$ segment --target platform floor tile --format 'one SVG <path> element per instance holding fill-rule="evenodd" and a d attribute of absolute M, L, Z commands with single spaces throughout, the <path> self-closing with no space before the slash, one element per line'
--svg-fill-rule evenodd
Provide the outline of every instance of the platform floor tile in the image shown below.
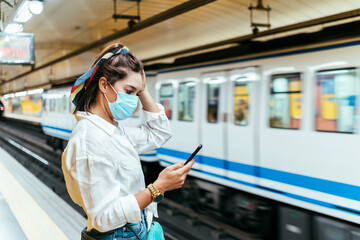
<path fill-rule="evenodd" d="M 2 194 L 0 192 L 0 239 L 8 239 L 25 240 L 27 239 L 19 224 L 14 216 L 11 211 Z"/>
<path fill-rule="evenodd" d="M 17 234 L 22 234 L 22 238 L 13 237 L 9 238 L 4 238 L 0 236 L 0 239 L 17 239 L 40 240 L 65 240 L 80 239 L 81 230 L 86 226 L 87 222 L 82 216 L 73 209 L 19 163 L 0 147 L 0 191 L 3 197 L 2 203 L 9 206 L 7 210 L 1 206 L 0 211 L 4 211 L 0 216 L 0 225 L 2 224 L 1 217 L 7 211 L 11 211 L 14 219 L 6 222 L 14 224 L 17 223 L 18 230 Z"/>

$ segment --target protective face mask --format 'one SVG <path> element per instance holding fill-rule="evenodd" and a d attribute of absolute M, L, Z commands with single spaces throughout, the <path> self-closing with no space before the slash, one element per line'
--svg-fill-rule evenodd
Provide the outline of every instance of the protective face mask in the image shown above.
<path fill-rule="evenodd" d="M 129 118 L 136 109 L 138 104 L 138 96 L 136 96 L 119 92 L 116 92 L 114 88 L 109 84 L 115 93 L 117 93 L 117 97 L 115 101 L 116 102 L 110 103 L 105 94 L 104 95 L 108 102 L 108 105 L 111 112 L 115 120 L 123 120 Z"/>

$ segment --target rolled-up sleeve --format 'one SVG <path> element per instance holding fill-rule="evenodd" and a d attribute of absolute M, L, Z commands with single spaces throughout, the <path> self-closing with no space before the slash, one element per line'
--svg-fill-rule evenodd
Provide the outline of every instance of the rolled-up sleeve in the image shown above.
<path fill-rule="evenodd" d="M 104 209 L 100 209 L 92 213 L 88 213 L 88 217 L 91 222 L 91 225 L 96 229 L 101 232 L 106 232 L 115 229 L 124 225 L 127 223 L 136 223 L 141 221 L 141 211 L 139 207 L 136 199 L 134 195 L 130 193 L 130 195 L 123 197 L 119 197 L 116 201 L 112 201 L 108 204 L 102 207 Z"/>
<path fill-rule="evenodd" d="M 132 223 L 139 222 L 141 219 L 140 213 L 140 209 L 137 201 L 134 195 L 132 194 L 125 197 L 120 198 L 120 202 L 126 219 L 127 219 L 127 222 Z"/>
<path fill-rule="evenodd" d="M 161 112 L 157 113 L 150 112 L 143 110 L 144 114 L 146 123 L 141 125 L 138 127 L 134 127 L 124 128 L 125 133 L 127 137 L 134 147 L 139 154 L 144 153 L 159 147 L 165 143 L 171 138 L 172 134 L 170 124 L 168 119 L 165 113 L 163 105 L 158 104 Z"/>
<path fill-rule="evenodd" d="M 76 203 L 83 207 L 88 216 L 88 220 L 94 228 L 101 232 L 105 232 L 122 226 L 128 223 L 135 223 L 141 221 L 141 211 L 134 195 L 120 196 L 120 182 L 115 179 L 114 169 L 117 169 L 112 163 L 102 158 L 87 156 L 88 157 L 76 158 L 73 162 L 72 166 L 67 165 L 63 165 L 63 171 L 69 193 L 74 199 L 80 201 Z M 70 157 L 73 155 L 68 153 L 63 155 L 63 157 Z M 69 162 L 72 160 L 66 161 L 66 158 L 64 162 Z"/>

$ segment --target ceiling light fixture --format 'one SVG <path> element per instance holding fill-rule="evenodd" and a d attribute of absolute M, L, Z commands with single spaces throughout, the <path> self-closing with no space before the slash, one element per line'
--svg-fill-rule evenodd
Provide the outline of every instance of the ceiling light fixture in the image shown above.
<path fill-rule="evenodd" d="M 25 23 L 29 21 L 32 18 L 33 14 L 36 15 L 42 13 L 44 7 L 42 3 L 46 0 L 25 0 L 21 1 L 19 0 L 18 3 L 17 8 L 15 8 L 15 12 L 12 18 L 7 22 L 7 26 L 5 28 L 4 32 L 11 33 L 15 33 L 23 31 L 23 27 Z M 2 31 L 2 26 L 0 26 Z"/>
<path fill-rule="evenodd" d="M 270 13 L 271 9 L 268 4 L 267 8 L 263 6 L 262 0 L 258 0 L 257 6 L 253 7 L 251 2 L 250 5 L 248 9 L 250 10 L 250 18 L 253 34 L 257 34 L 259 32 L 259 28 L 261 27 L 265 27 L 269 29 L 270 29 L 271 26 L 270 21 Z M 256 19 L 254 22 L 254 18 Z"/>
<path fill-rule="evenodd" d="M 32 16 L 32 14 L 29 9 L 29 3 L 28 1 L 24 1 L 20 6 L 17 11 L 15 15 L 14 22 L 23 23 L 24 23 L 30 20 Z"/>
<path fill-rule="evenodd" d="M 23 29 L 23 25 L 19 23 L 11 23 L 7 25 L 4 31 L 4 32 L 9 33 L 14 33 L 21 32 Z"/>
<path fill-rule="evenodd" d="M 135 20 L 141 21 L 140 20 L 140 1 L 142 0 L 127 0 L 130 1 L 137 2 L 137 15 L 131 15 L 117 14 L 117 0 L 114 0 L 114 12 L 113 17 L 116 23 L 117 18 L 118 19 L 131 19 L 128 22 L 128 27 L 131 28 L 135 26 L 137 22 Z"/>
<path fill-rule="evenodd" d="M 29 10 L 32 14 L 38 15 L 38 14 L 42 13 L 43 9 L 43 2 L 38 0 L 32 0 L 28 2 L 28 6 Z"/>

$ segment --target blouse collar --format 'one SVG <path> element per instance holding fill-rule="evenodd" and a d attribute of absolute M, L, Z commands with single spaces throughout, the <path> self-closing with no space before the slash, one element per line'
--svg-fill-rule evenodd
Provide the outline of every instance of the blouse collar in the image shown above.
<path fill-rule="evenodd" d="M 99 127 L 104 130 L 107 134 L 112 135 L 116 128 L 117 123 L 115 120 L 113 124 L 112 124 L 106 121 L 106 120 L 95 114 L 89 113 L 91 112 L 78 111 L 75 115 L 75 117 L 77 121 L 78 122 L 83 119 L 87 119 L 89 120 Z"/>

